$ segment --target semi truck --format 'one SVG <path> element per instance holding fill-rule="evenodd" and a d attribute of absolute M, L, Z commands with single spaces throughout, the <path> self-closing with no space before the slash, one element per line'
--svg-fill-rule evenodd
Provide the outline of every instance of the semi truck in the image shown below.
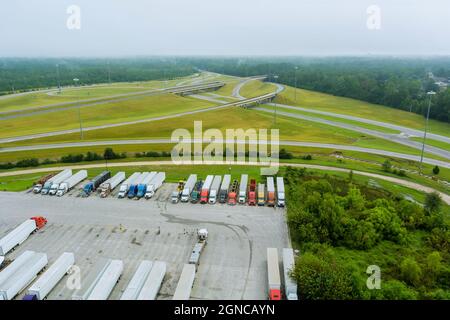
<path fill-rule="evenodd" d="M 184 180 L 180 180 L 178 183 L 176 191 L 173 191 L 171 195 L 171 202 L 174 203 L 178 203 L 180 199 L 180 197 L 184 188 L 185 182 Z"/>
<path fill-rule="evenodd" d="M 6 235 L 0 239 L 0 256 L 5 256 L 8 252 L 12 250 L 17 246 L 24 242 L 33 232 L 42 228 L 46 225 L 47 221 L 44 217 L 36 216 L 28 219 Z"/>
<path fill-rule="evenodd" d="M 266 201 L 265 188 L 265 184 L 263 183 L 261 183 L 259 184 L 258 185 L 257 202 L 258 206 L 264 206 Z"/>
<path fill-rule="evenodd" d="M 0 284 L 0 300 L 12 300 L 16 296 L 30 284 L 45 267 L 48 263 L 47 255 L 44 253 L 40 253 L 32 252 L 34 253 L 19 266 L 11 276 L 7 278 L 4 282 Z"/>
<path fill-rule="evenodd" d="M 285 295 L 288 300 L 298 300 L 297 289 L 297 285 L 295 281 L 291 276 L 290 273 L 293 269 L 295 265 L 294 252 L 292 248 L 283 248 L 282 254 L 283 260 L 283 266 L 284 282 L 285 286 L 284 287 L 284 291 Z"/>
<path fill-rule="evenodd" d="M 199 264 L 201 254 L 203 251 L 207 243 L 208 232 L 207 229 L 199 229 L 197 233 L 197 243 L 195 244 L 193 249 L 189 260 L 189 264 L 193 264 L 197 267 Z"/>
<path fill-rule="evenodd" d="M 165 172 L 158 172 L 150 182 L 147 186 L 146 192 L 145 195 L 145 199 L 149 199 L 153 197 L 153 196 L 156 192 L 162 185 L 164 182 L 166 177 Z"/>
<path fill-rule="evenodd" d="M 28 300 L 44 300 L 51 291 L 61 280 L 69 271 L 75 262 L 75 258 L 73 253 L 64 252 L 39 278 L 27 291 Z"/>
<path fill-rule="evenodd" d="M 228 196 L 228 205 L 236 205 L 237 201 L 238 193 L 238 181 L 235 179 L 232 184 L 229 191 Z"/>
<path fill-rule="evenodd" d="M 151 270 L 136 300 L 155 300 L 158 293 L 161 287 L 164 278 L 166 273 L 167 267 L 165 262 L 159 261 L 155 261 Z"/>
<path fill-rule="evenodd" d="M 273 177 L 267 177 L 267 205 L 271 207 L 274 207 L 276 202 L 275 188 L 274 181 Z"/>
<path fill-rule="evenodd" d="M 72 170 L 70 169 L 65 169 L 58 174 L 53 177 L 46 182 L 42 188 L 41 193 L 42 195 L 46 195 L 49 194 L 50 190 L 53 185 L 53 184 L 60 185 L 58 184 L 69 178 L 72 174 Z"/>
<path fill-rule="evenodd" d="M 241 177 L 239 189 L 239 204 L 245 204 L 247 200 L 247 191 L 248 179 L 248 175 L 246 174 L 242 174 Z"/>
<path fill-rule="evenodd" d="M 71 176 L 71 177 L 60 184 L 56 193 L 57 196 L 62 196 L 73 188 L 82 181 L 87 178 L 87 171 L 85 170 L 80 170 L 75 174 Z"/>
<path fill-rule="evenodd" d="M 149 174 L 150 176 L 150 172 L 143 172 L 139 177 L 134 183 L 135 184 L 131 185 L 128 191 L 127 196 L 129 199 L 133 199 L 137 194 L 138 190 L 138 186 L 144 181 Z"/>
<path fill-rule="evenodd" d="M 213 175 L 208 175 L 206 178 L 204 183 L 203 184 L 200 195 L 200 203 L 202 204 L 206 204 L 208 201 L 209 193 L 211 185 L 213 181 L 214 177 Z"/>
<path fill-rule="evenodd" d="M 231 175 L 227 174 L 223 178 L 219 193 L 219 202 L 222 203 L 226 203 L 227 201 L 230 183 L 231 183 Z"/>
<path fill-rule="evenodd" d="M 141 291 L 148 276 L 153 266 L 153 262 L 148 260 L 143 260 L 140 264 L 122 295 L 120 300 L 136 300 Z"/>
<path fill-rule="evenodd" d="M 38 194 L 36 193 L 40 193 L 45 183 L 49 180 L 55 176 L 55 173 L 51 173 L 39 179 L 35 184 L 33 189 L 33 193 Z"/>
<path fill-rule="evenodd" d="M 285 207 L 285 193 L 284 182 L 283 177 L 277 177 L 276 181 L 277 185 L 277 206 L 280 207 Z"/>
<path fill-rule="evenodd" d="M 248 197 L 248 204 L 251 206 L 256 206 L 257 200 L 256 202 L 257 197 L 256 190 L 256 181 L 255 179 L 251 179 L 249 188 Z"/>
<path fill-rule="evenodd" d="M 198 203 L 199 199 L 200 201 L 200 196 L 203 184 L 203 180 L 201 180 L 196 183 L 194 188 L 191 194 L 190 198 L 190 202 L 193 203 Z"/>
<path fill-rule="evenodd" d="M 137 179 L 138 179 L 141 174 L 140 172 L 135 172 L 124 182 L 121 184 L 118 195 L 118 198 L 124 198 L 126 195 L 131 185 L 133 185 Z"/>
<path fill-rule="evenodd" d="M 279 265 L 278 254 L 278 250 L 275 248 L 267 248 L 267 259 L 268 281 L 268 295 L 270 300 L 281 300 L 281 283 Z"/>
<path fill-rule="evenodd" d="M 119 280 L 123 271 L 123 260 L 111 260 L 111 261 L 93 288 L 87 300 L 107 300 L 115 286 Z"/>
<path fill-rule="evenodd" d="M 125 172 L 118 172 L 118 173 L 100 185 L 98 189 L 98 192 L 100 192 L 100 196 L 103 198 L 107 197 L 121 182 L 125 180 L 126 174 L 125 176 Z"/>
<path fill-rule="evenodd" d="M 93 192 L 97 190 L 97 189 L 100 185 L 111 177 L 111 172 L 109 171 L 104 171 L 98 175 L 91 180 L 91 181 L 84 185 L 84 186 L 82 190 L 82 195 L 83 197 L 87 197 Z"/>
<path fill-rule="evenodd" d="M 157 172 L 153 172 L 155 171 L 151 172 L 150 173 L 150 174 L 146 176 L 138 186 L 136 196 L 137 199 L 139 199 L 145 196 L 147 189 L 147 187 L 154 177 L 156 176 Z"/>
<path fill-rule="evenodd" d="M 197 175 L 195 174 L 191 174 L 188 179 L 186 183 L 182 192 L 181 198 L 181 202 L 188 202 L 190 198 L 191 193 L 197 181 Z"/>
<path fill-rule="evenodd" d="M 191 293 L 195 278 L 196 269 L 195 265 L 191 264 L 185 264 L 184 266 L 179 280 L 173 297 L 173 300 L 189 300 Z"/>
<path fill-rule="evenodd" d="M 213 180 L 212 184 L 211 185 L 209 196 L 209 204 L 215 204 L 217 201 L 219 191 L 221 184 L 222 178 L 220 175 L 216 175 Z"/>

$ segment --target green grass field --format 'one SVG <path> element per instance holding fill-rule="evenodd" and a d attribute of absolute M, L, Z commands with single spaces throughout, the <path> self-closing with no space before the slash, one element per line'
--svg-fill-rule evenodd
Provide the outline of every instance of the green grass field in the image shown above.
<path fill-rule="evenodd" d="M 215 105 L 216 104 L 207 101 L 170 94 L 166 95 L 148 96 L 114 103 L 110 103 L 89 107 L 80 108 L 82 122 L 84 127 L 123 122 L 174 114 L 182 112 L 200 109 Z M 24 117 L 3 120 L 0 129 L 0 138 L 40 133 L 77 128 L 79 127 L 78 116 L 78 108 L 42 114 Z"/>
<path fill-rule="evenodd" d="M 324 111 L 332 112 L 365 118 L 400 125 L 419 130 L 423 130 L 425 123 L 424 118 L 419 115 L 396 109 L 352 99 L 334 96 L 327 94 L 301 89 L 297 89 L 297 102 L 295 98 L 294 88 L 285 85 L 285 89 L 275 101 L 279 103 Z M 433 120 L 429 120 L 430 132 L 450 137 L 450 124 Z"/>
<path fill-rule="evenodd" d="M 247 83 L 241 88 L 240 93 L 243 97 L 247 98 L 251 98 L 265 94 L 275 92 L 277 88 L 276 86 L 268 82 L 263 82 L 258 80 L 254 80 Z"/>

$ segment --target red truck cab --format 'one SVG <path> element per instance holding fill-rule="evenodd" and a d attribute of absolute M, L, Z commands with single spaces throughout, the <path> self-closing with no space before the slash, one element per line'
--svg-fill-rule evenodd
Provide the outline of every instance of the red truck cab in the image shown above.
<path fill-rule="evenodd" d="M 228 196 L 228 204 L 231 205 L 236 205 L 237 201 L 237 196 L 236 192 L 230 192 Z"/>
<path fill-rule="evenodd" d="M 281 291 L 276 289 L 271 289 L 269 292 L 269 300 L 281 300 Z"/>
<path fill-rule="evenodd" d="M 42 228 L 47 224 L 47 219 L 41 216 L 37 216 L 30 218 L 35 221 L 37 229 L 41 229 Z"/>
<path fill-rule="evenodd" d="M 208 202 L 208 198 L 209 192 L 208 190 L 202 190 L 200 196 L 200 203 L 202 204 L 206 204 Z"/>
<path fill-rule="evenodd" d="M 248 204 L 251 206 L 256 206 L 256 180 L 252 179 L 250 182 L 250 184 L 248 196 Z"/>

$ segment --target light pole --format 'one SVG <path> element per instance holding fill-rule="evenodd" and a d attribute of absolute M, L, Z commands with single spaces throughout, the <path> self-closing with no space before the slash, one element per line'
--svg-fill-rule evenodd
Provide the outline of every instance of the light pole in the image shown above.
<path fill-rule="evenodd" d="M 60 94 L 61 92 L 61 88 L 60 77 L 59 68 L 59 64 L 56 64 L 57 78 L 58 86 L 58 90 Z"/>
<path fill-rule="evenodd" d="M 78 107 L 78 116 L 79 120 L 80 134 L 80 139 L 83 140 L 83 136 L 82 125 L 80 109 L 80 105 L 77 101 Z M 75 88 L 76 87 L 78 82 L 79 82 L 79 79 L 78 78 L 74 78 L 73 80 L 75 84 Z M 75 99 L 77 100 L 79 99 Z"/>
<path fill-rule="evenodd" d="M 296 65 L 295 70 L 295 85 L 294 92 L 295 98 L 295 102 L 297 102 L 297 72 L 298 68 Z"/>
<path fill-rule="evenodd" d="M 426 94 L 429 96 L 429 100 L 427 114 L 425 127 L 423 141 L 422 149 L 421 153 L 420 168 L 419 173 L 422 174 L 423 161 L 424 153 L 425 146 L 427 133 L 428 127 L 429 117 L 431 105 L 431 102 L 432 96 L 436 94 L 434 91 L 430 91 Z"/>
<path fill-rule="evenodd" d="M 277 105 L 275 102 L 274 106 L 275 110 L 274 108 L 274 123 L 276 126 L 277 114 Z M 279 77 L 278 75 L 274 75 L 274 80 L 278 79 Z M 274 82 L 276 82 L 275 80 Z"/>

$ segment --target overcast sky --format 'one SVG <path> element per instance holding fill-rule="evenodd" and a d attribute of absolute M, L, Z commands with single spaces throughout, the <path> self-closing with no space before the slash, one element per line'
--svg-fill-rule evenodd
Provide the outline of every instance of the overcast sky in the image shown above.
<path fill-rule="evenodd" d="M 345 55 L 363 54 L 430 55 L 450 55 L 450 0 L 223 0 L 15 0 L 2 2 L 0 9 L 0 56 L 96 56 L 177 55 Z M 377 5 L 381 10 L 380 30 L 372 30 L 367 27 L 367 7 Z M 80 29 L 68 29 L 67 22 L 69 15 L 66 10 L 71 4 L 80 7 Z M 370 22 L 372 27 L 376 25 L 376 12 Z"/>

